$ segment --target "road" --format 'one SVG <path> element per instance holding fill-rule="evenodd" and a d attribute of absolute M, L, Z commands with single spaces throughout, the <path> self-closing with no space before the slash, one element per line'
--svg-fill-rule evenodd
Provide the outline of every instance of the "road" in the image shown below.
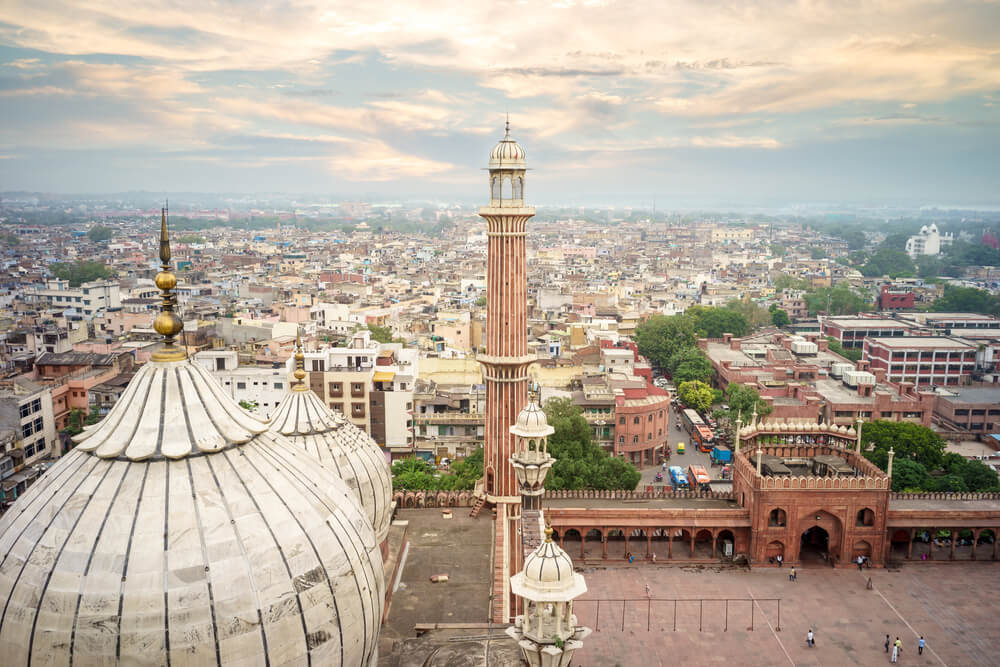
<path fill-rule="evenodd" d="M 671 411 L 670 418 L 668 444 L 672 452 L 668 465 L 678 465 L 685 469 L 692 464 L 702 464 L 713 480 L 719 480 L 722 470 L 721 466 L 711 467 L 710 453 L 702 453 L 691 443 L 690 436 L 683 428 L 677 430 L 675 425 L 681 418 L 676 412 Z M 639 471 L 642 475 L 637 490 L 644 490 L 647 485 L 656 485 L 655 474 L 662 469 L 655 466 L 649 466 Z M 677 445 L 680 441 L 686 444 L 686 454 L 677 454 Z"/>

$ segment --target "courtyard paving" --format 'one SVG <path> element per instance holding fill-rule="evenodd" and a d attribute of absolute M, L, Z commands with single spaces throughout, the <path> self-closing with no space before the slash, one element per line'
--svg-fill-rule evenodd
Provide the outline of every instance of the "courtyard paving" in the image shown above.
<path fill-rule="evenodd" d="M 813 568 L 799 569 L 797 582 L 788 581 L 789 568 L 762 568 L 749 571 L 708 566 L 587 567 L 583 569 L 589 590 L 575 607 L 580 623 L 596 629 L 574 661 L 576 666 L 688 665 L 875 665 L 889 662 L 883 646 L 886 633 L 903 641 L 900 664 L 967 666 L 1000 665 L 1000 563 L 924 563 L 905 566 L 897 571 Z M 652 598 L 674 598 L 683 600 L 737 598 L 756 601 L 729 602 L 728 629 L 724 602 L 677 602 L 676 620 L 673 602 L 647 602 L 647 584 Z M 917 640 L 920 634 L 928 641 L 923 656 L 917 656 Z M 811 627 L 815 633 L 816 646 L 808 649 L 804 638 Z M 768 598 L 780 598 L 780 631 L 777 604 Z M 610 599 L 636 599 L 623 605 Z M 866 587 L 870 575 L 874 589 Z"/>

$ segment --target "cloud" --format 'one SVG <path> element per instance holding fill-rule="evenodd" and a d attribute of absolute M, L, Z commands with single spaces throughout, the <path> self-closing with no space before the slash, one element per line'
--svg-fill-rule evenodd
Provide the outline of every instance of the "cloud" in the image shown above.
<path fill-rule="evenodd" d="M 704 148 L 757 148 L 774 149 L 779 148 L 783 145 L 774 138 L 766 137 L 747 137 L 731 135 L 724 135 L 720 136 L 696 136 L 692 138 L 691 143 L 694 146 Z"/>

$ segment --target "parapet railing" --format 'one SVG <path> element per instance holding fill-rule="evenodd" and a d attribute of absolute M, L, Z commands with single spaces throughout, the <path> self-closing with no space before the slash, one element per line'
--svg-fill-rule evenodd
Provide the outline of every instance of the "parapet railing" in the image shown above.
<path fill-rule="evenodd" d="M 546 490 L 544 498 L 553 499 L 607 499 L 630 500 L 644 500 L 674 498 L 679 499 L 712 499 L 733 500 L 735 496 L 731 491 L 690 490 L 678 489 L 665 485 L 662 490 L 653 491 L 605 490 L 586 489 L 580 490 Z"/>
<path fill-rule="evenodd" d="M 890 500 L 935 500 L 958 501 L 995 500 L 1000 500 L 1000 492 L 914 492 L 910 493 L 904 492 L 894 492 L 890 493 Z"/>

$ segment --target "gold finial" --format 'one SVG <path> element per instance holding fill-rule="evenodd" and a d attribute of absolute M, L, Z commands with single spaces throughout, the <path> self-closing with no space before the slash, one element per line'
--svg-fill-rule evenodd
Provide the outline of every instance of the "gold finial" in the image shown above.
<path fill-rule="evenodd" d="M 169 263 L 171 256 L 166 222 L 167 208 L 162 208 L 161 213 L 161 224 L 159 257 L 161 261 L 161 270 L 155 278 L 155 284 L 162 292 L 161 311 L 154 320 L 153 328 L 165 338 L 163 347 L 152 355 L 152 360 L 157 362 L 180 361 L 186 359 L 187 355 L 185 349 L 175 344 L 174 337 L 183 330 L 183 323 L 174 311 L 177 296 L 171 291 L 176 287 L 177 281 L 175 275 L 171 272 Z"/>
<path fill-rule="evenodd" d="M 551 520 L 550 516 L 545 518 L 546 526 L 544 530 L 545 536 L 545 543 L 552 543 L 552 536 L 554 531 L 551 525 Z"/>
<path fill-rule="evenodd" d="M 296 369 L 293 374 L 297 382 L 293 387 L 293 391 L 307 391 L 308 389 L 304 381 L 306 374 L 304 367 L 304 356 L 302 348 L 301 335 L 301 331 L 297 327 L 296 338 L 296 353 L 294 356 Z"/>

